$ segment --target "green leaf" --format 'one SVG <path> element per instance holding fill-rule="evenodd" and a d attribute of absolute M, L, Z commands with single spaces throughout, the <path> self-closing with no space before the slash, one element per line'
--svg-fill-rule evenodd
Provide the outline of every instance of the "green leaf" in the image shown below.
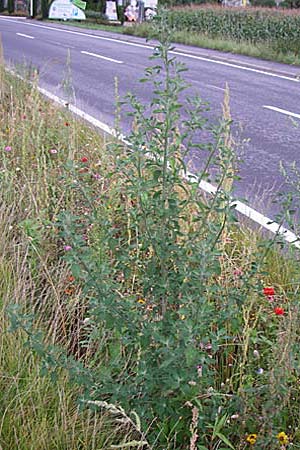
<path fill-rule="evenodd" d="M 227 436 L 225 436 L 221 433 L 216 433 L 216 436 L 227 445 L 228 445 L 230 449 L 235 450 L 235 448 L 226 437 Z"/>

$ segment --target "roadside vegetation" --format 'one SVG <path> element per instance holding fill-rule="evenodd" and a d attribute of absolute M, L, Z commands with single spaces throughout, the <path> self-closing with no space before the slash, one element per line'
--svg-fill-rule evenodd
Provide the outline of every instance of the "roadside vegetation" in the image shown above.
<path fill-rule="evenodd" d="M 300 448 L 299 331 L 299 250 L 293 246 L 287 247 L 280 235 L 265 237 L 238 222 L 232 204 L 232 190 L 236 177 L 235 145 L 230 132 L 231 122 L 228 91 L 224 97 L 223 117 L 213 126 L 205 119 L 208 105 L 195 97 L 182 106 L 179 99 L 186 86 L 183 78 L 184 68 L 168 55 L 171 36 L 162 22 L 158 29 L 161 42 L 142 81 L 155 87 L 152 102 L 145 106 L 132 94 L 127 100 L 133 125 L 126 144 L 118 139 L 105 139 L 64 111 L 45 101 L 35 88 L 36 75 L 30 71 L 31 85 L 9 74 L 1 65 L 0 96 L 1 199 L 0 204 L 1 249 L 0 267 L 1 325 L 0 445 L 5 449 L 175 449 L 179 450 L 274 449 Z M 187 176 L 186 158 L 192 149 L 202 155 L 203 165 L 196 178 Z M 281 219 L 293 224 L 293 211 L 300 194 L 283 194 L 284 214 Z M 209 180 L 218 187 L 213 195 L 205 196 L 199 190 L 199 180 Z M 296 166 L 289 174 L 298 180 Z M 117 98 L 117 112 L 122 105 Z"/>
<path fill-rule="evenodd" d="M 19 305 L 23 313 L 35 315 L 35 326 L 46 331 L 48 344 L 58 342 L 68 348 L 75 342 L 76 323 L 80 322 L 83 305 L 79 299 L 79 288 L 74 286 L 69 269 L 61 259 L 56 233 L 52 224 L 56 214 L 63 208 L 74 208 L 76 199 L 67 191 L 63 179 L 64 165 L 68 158 L 79 161 L 83 155 L 97 159 L 100 152 L 105 160 L 105 142 L 101 137 L 42 99 L 35 88 L 5 72 L 2 61 L 1 67 L 0 88 L 1 111 L 0 117 L 1 166 L 0 177 L 1 190 L 0 211 L 1 246 L 0 269 L 0 319 L 1 323 L 0 344 L 0 448 L 13 450 L 92 449 L 107 449 L 114 440 L 113 434 L 117 424 L 112 425 L 109 416 L 80 411 L 77 401 L 80 390 L 74 385 L 70 385 L 67 375 L 61 371 L 56 382 L 45 372 L 41 374 L 41 363 L 37 357 L 38 347 L 34 352 L 26 346 L 27 336 L 24 332 L 11 333 L 12 322 L 8 321 L 7 310 L 10 304 Z M 23 75 L 33 74 L 26 69 Z"/>
<path fill-rule="evenodd" d="M 291 10 L 252 7 L 244 8 L 232 8 L 208 5 L 202 6 L 189 6 L 173 8 L 167 11 L 168 22 L 174 33 L 174 41 L 180 43 L 229 52 L 236 53 L 292 64 L 299 64 L 300 40 L 300 13 L 297 9 Z M 148 23 L 125 28 L 124 33 L 147 37 L 151 36 L 151 27 Z"/>

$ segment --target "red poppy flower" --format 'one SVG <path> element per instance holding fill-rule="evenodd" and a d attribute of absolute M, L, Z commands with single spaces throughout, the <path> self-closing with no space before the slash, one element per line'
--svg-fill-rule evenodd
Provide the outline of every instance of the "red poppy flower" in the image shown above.
<path fill-rule="evenodd" d="M 75 280 L 74 276 L 70 275 L 68 278 L 69 283 L 70 282 L 73 282 Z"/>
<path fill-rule="evenodd" d="M 274 309 L 274 313 L 277 315 L 284 315 L 284 309 L 280 307 L 275 307 Z"/>
<path fill-rule="evenodd" d="M 88 162 L 88 158 L 85 156 L 81 158 L 81 162 L 84 163 Z"/>
<path fill-rule="evenodd" d="M 64 125 L 67 127 L 71 125 L 67 122 L 66 121 Z"/>
<path fill-rule="evenodd" d="M 267 296 L 273 296 L 275 295 L 275 291 L 273 287 L 267 287 L 263 288 L 263 294 Z"/>

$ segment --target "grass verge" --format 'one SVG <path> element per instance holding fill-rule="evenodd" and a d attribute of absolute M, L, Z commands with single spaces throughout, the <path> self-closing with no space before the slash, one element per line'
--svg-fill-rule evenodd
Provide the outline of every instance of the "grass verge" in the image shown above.
<path fill-rule="evenodd" d="M 28 338 L 26 332 L 12 333 L 7 311 L 12 304 L 19 305 L 29 322 L 33 313 L 37 321 L 31 330 L 44 330 L 48 345 L 55 342 L 80 357 L 78 330 L 82 326 L 84 307 L 80 299 L 80 287 L 74 284 L 67 265 L 59 257 L 61 247 L 52 224 L 58 212 L 67 207 L 76 208 L 76 199 L 67 188 L 67 180 L 63 176 L 65 163 L 70 158 L 80 163 L 82 156 L 94 162 L 96 172 L 100 160 L 104 169 L 107 160 L 105 139 L 83 124 L 75 121 L 71 115 L 47 102 L 38 93 L 33 86 L 5 72 L 2 65 L 0 72 L 0 146 L 2 154 L 0 177 L 1 188 L 0 205 L 1 254 L 0 259 L 0 322 L 1 326 L 0 343 L 0 447 L 4 449 L 17 450 L 107 449 L 122 436 L 126 435 L 124 428 L 118 432 L 118 422 L 112 422 L 110 414 L 81 410 L 76 402 L 81 391 L 68 381 L 68 375 L 62 370 L 55 379 L 49 375 L 46 366 L 42 375 L 38 348 L 34 353 L 25 345 Z"/>
<path fill-rule="evenodd" d="M 235 168 L 228 93 L 224 101 L 224 117 L 215 129 L 205 119 L 206 106 L 198 99 L 189 99 L 189 120 L 181 120 L 179 97 L 184 87 L 181 68 L 168 54 L 166 45 L 158 47 L 155 57 L 158 64 L 147 70 L 145 79 L 156 86 L 154 102 L 142 106 L 134 96 L 130 97 L 133 124 L 129 148 L 117 142 L 108 142 L 62 109 L 58 109 L 44 100 L 33 86 L 21 81 L 1 70 L 0 148 L 2 152 L 0 207 L 2 324 L 1 358 L 3 413 L 0 445 L 11 448 L 43 448 L 50 449 L 88 448 L 106 449 L 113 448 L 203 450 L 256 448 L 267 450 L 286 449 L 292 441 L 295 448 L 300 448 L 299 424 L 299 270 L 297 250 L 292 247 L 281 252 L 282 240 L 268 240 L 236 223 L 230 200 Z M 188 150 L 186 142 L 200 151 L 207 166 L 200 176 L 208 179 L 211 162 L 218 189 L 212 197 L 203 198 L 194 182 L 183 182 L 181 175 Z M 210 136 L 211 144 L 196 142 L 199 130 Z M 77 409 L 74 397 L 81 397 L 84 412 Z M 7 313 L 13 332 L 9 332 Z"/>

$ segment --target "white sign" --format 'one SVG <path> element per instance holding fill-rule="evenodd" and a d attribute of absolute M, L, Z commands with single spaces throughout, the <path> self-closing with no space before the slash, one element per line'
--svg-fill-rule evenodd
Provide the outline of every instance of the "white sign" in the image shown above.
<path fill-rule="evenodd" d="M 144 7 L 145 9 L 148 8 L 156 9 L 157 8 L 158 0 L 144 0 Z"/>
<path fill-rule="evenodd" d="M 49 12 L 49 19 L 78 20 L 85 20 L 86 18 L 85 13 L 71 2 L 71 0 L 56 0 L 51 4 Z"/>
<path fill-rule="evenodd" d="M 117 10 L 116 3 L 115 1 L 106 1 L 106 7 L 105 14 L 109 20 L 118 20 L 117 14 Z"/>

